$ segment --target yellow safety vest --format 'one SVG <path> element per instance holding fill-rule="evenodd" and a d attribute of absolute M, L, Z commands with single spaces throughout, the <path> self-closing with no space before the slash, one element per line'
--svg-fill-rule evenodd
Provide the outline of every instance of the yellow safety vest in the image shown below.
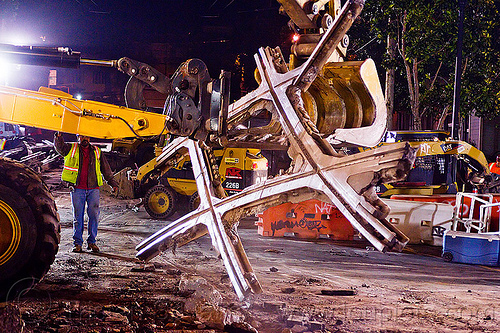
<path fill-rule="evenodd" d="M 64 165 L 62 175 L 61 177 L 63 181 L 69 182 L 76 185 L 78 175 L 79 165 L 79 146 L 77 143 L 73 143 L 70 151 L 64 158 Z M 100 157 L 101 151 L 99 147 L 94 147 L 95 161 L 97 181 L 99 186 L 103 186 L 103 180 L 102 175 L 100 169 Z"/>

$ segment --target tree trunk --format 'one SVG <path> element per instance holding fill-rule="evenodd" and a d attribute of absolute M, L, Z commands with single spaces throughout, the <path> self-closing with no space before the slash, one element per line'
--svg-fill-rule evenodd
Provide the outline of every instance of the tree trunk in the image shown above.
<path fill-rule="evenodd" d="M 406 42 L 405 37 L 407 26 L 406 17 L 407 19 L 407 13 L 405 12 L 401 15 L 400 21 L 402 28 L 401 34 L 400 47 L 399 51 L 404 63 L 406 74 L 409 93 L 411 110 L 412 115 L 412 119 L 411 130 L 421 130 L 422 128 L 419 99 L 418 64 L 417 59 L 408 59 L 406 51 Z"/>
<path fill-rule="evenodd" d="M 417 60 L 413 58 L 412 65 L 412 74 L 413 80 L 412 78 L 413 86 L 413 95 L 412 97 L 413 101 L 411 104 L 412 108 L 412 112 L 414 119 L 413 126 L 412 130 L 422 130 L 422 116 L 420 111 L 419 88 L 418 69 Z"/>
<path fill-rule="evenodd" d="M 409 93 L 410 103 L 412 118 L 412 123 L 409 129 L 416 130 L 420 130 L 422 129 L 419 100 L 419 92 L 418 85 L 417 68 L 416 59 L 412 59 L 412 62 L 403 57 L 406 73 L 408 87 Z"/>
<path fill-rule="evenodd" d="M 444 130 L 445 121 L 448 115 L 449 116 L 451 114 L 450 109 L 451 108 L 450 106 L 446 106 L 443 110 L 438 120 L 437 126 L 437 130 Z"/>
<path fill-rule="evenodd" d="M 387 129 L 392 131 L 393 127 L 394 103 L 395 69 L 391 66 L 392 67 L 386 70 L 385 95 L 386 104 L 387 108 Z M 387 54 L 392 64 L 396 56 L 396 40 L 388 34 L 387 41 Z"/>

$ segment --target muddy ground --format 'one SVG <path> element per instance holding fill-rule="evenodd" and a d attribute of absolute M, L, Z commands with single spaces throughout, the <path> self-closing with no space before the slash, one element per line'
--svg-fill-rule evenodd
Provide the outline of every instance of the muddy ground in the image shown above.
<path fill-rule="evenodd" d="M 169 252 L 157 257 L 144 267 L 135 258 L 135 245 L 170 222 L 151 219 L 141 207 L 137 212 L 130 209 L 137 200 L 120 200 L 101 192 L 101 221 L 97 243 L 102 253 L 72 253 L 72 229 L 70 199 L 67 190 L 57 187 L 58 171 L 48 174 L 63 226 L 59 253 L 50 271 L 37 287 L 3 309 L 21 332 L 332 332 L 500 332 L 500 268 L 442 262 L 439 248 L 413 246 L 400 253 L 379 253 L 363 241 L 342 243 L 325 240 L 313 242 L 259 236 L 253 219 L 243 220 L 239 232 L 251 263 L 264 289 L 264 294 L 250 295 L 243 301 L 238 301 L 221 261 L 207 236 L 178 249 L 175 254 Z"/>

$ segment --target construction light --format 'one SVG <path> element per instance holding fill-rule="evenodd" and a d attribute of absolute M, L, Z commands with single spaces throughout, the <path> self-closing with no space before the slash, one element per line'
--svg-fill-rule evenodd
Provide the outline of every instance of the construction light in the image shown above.
<path fill-rule="evenodd" d="M 31 45 L 38 40 L 34 39 L 29 36 L 25 34 L 19 33 L 3 33 L 0 37 L 0 43 L 16 45 Z"/>
<path fill-rule="evenodd" d="M 295 43 L 297 43 L 299 41 L 300 37 L 300 35 L 298 34 L 294 34 L 292 37 L 292 41 Z"/>

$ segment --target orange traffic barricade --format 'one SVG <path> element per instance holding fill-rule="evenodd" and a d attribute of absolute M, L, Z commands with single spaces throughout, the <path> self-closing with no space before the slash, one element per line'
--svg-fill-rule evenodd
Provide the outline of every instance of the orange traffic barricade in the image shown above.
<path fill-rule="evenodd" d="M 256 223 L 259 235 L 275 237 L 293 236 L 297 238 L 308 239 L 329 238 L 335 240 L 352 240 L 354 235 L 354 229 L 348 220 L 344 216 L 334 205 L 313 199 L 296 204 L 290 203 L 285 203 L 268 209 L 259 215 L 259 219 Z"/>

